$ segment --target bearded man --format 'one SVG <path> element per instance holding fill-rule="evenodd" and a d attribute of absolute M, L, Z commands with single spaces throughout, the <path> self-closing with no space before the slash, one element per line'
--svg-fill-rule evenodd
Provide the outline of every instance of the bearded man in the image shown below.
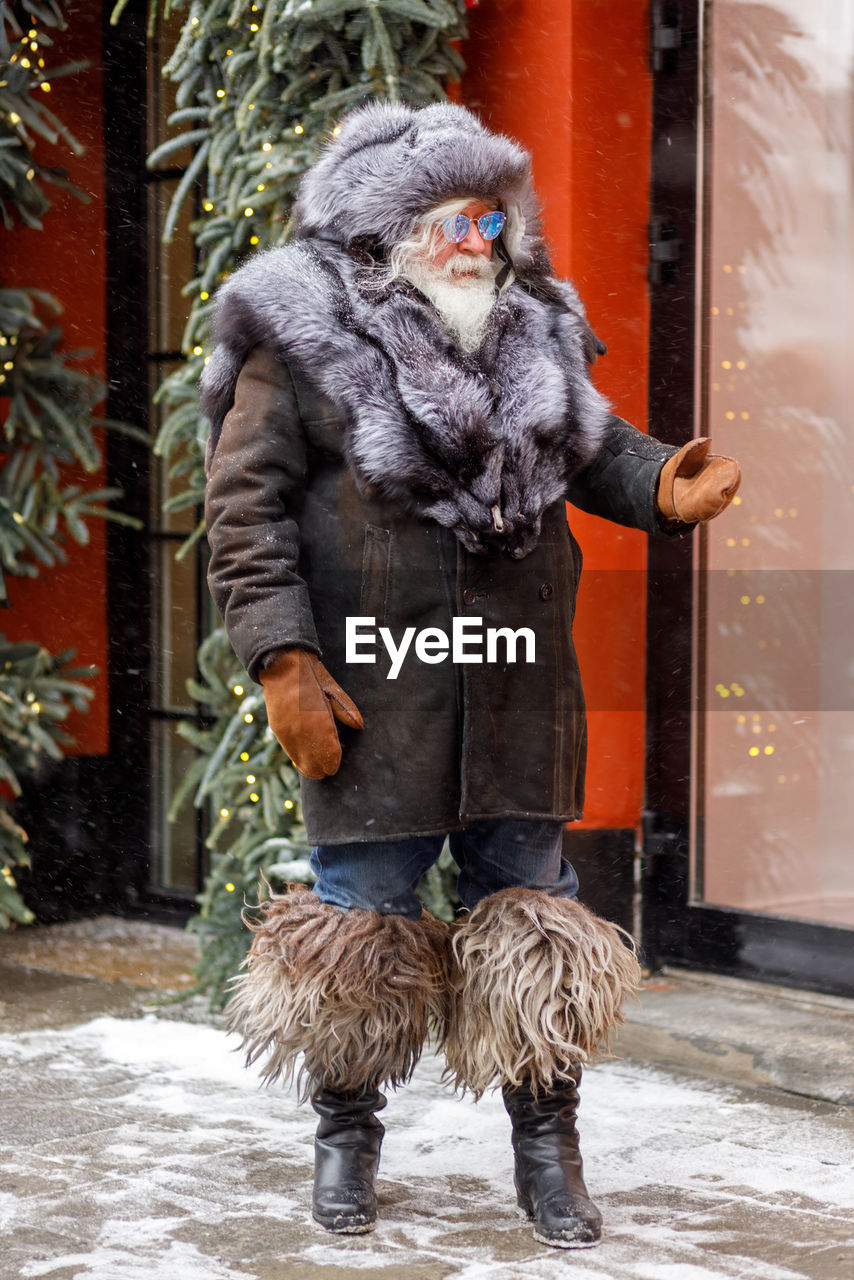
<path fill-rule="evenodd" d="M 238 656 L 263 689 L 271 728 L 299 771 L 316 884 L 271 895 L 230 1009 L 251 1061 L 267 1053 L 266 1078 L 299 1078 L 318 1115 L 313 1214 L 331 1232 L 362 1232 L 374 1227 L 384 1085 L 406 1082 L 434 1024 L 454 1083 L 476 1095 L 499 1085 L 512 1123 L 517 1195 L 541 1242 L 580 1248 L 598 1241 L 602 1220 L 584 1185 L 575 1119 L 582 1063 L 606 1043 L 640 974 L 630 938 L 577 903 L 578 879 L 562 853 L 563 825 L 582 814 L 586 738 L 584 704 L 571 630 L 582 555 L 567 525 L 565 499 L 592 513 L 663 536 L 676 536 L 722 510 L 738 486 L 736 463 L 707 457 L 708 440 L 674 451 L 614 417 L 588 376 L 598 345 L 573 286 L 555 278 L 540 230 L 528 154 L 460 107 L 371 104 L 351 114 L 300 185 L 291 245 L 257 256 L 220 290 L 215 349 L 202 385 L 211 431 L 207 504 L 211 588 Z M 413 889 L 447 840 L 460 870 L 461 919 L 451 928 L 424 913 Z"/>

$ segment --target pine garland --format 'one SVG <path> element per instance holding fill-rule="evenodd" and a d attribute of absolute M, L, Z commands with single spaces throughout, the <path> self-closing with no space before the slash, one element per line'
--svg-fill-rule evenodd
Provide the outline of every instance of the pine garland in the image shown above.
<path fill-rule="evenodd" d="M 65 482 L 63 468 L 72 463 L 91 473 L 99 468 L 102 456 L 94 432 L 100 426 L 120 426 L 92 415 L 105 390 L 99 380 L 78 366 L 83 353 L 63 351 L 61 330 L 54 321 L 62 307 L 52 296 L 39 290 L 0 288 L 0 399 L 3 464 L 0 473 L 0 571 L 31 578 L 65 561 L 68 540 L 86 545 L 92 517 L 137 523 L 105 506 L 122 492 L 113 488 L 93 489 Z M 87 200 L 69 181 L 64 170 L 40 163 L 38 144 L 63 142 L 78 155 L 82 148 L 48 105 L 54 82 L 83 69 L 85 62 L 46 65 L 55 35 L 67 29 L 61 0 L 23 0 L 14 6 L 0 0 L 0 216 L 8 233 L 20 225 L 38 229 L 51 204 L 44 185 L 60 186 Z M 21 780 L 35 773 L 46 758 L 61 759 L 72 740 L 60 727 L 72 708 L 85 712 L 94 693 L 80 682 L 95 671 L 69 669 L 70 652 L 52 656 L 40 643 L 11 644 L 0 635 L 0 928 L 33 919 L 16 890 L 12 868 L 28 864 L 27 835 L 11 815 L 9 804 L 21 792 Z"/>
<path fill-rule="evenodd" d="M 169 411 L 154 449 L 172 461 L 170 475 L 185 487 L 167 504 L 172 510 L 201 503 L 204 488 L 203 455 L 208 426 L 200 414 L 196 387 L 206 359 L 213 296 L 219 284 L 252 252 L 286 242 L 290 232 L 290 212 L 299 180 L 345 112 L 371 99 L 384 98 L 420 105 L 446 98 L 445 83 L 458 79 L 464 65 L 456 44 L 466 35 L 464 0 L 172 0 L 150 0 L 150 20 L 182 9 L 186 15 L 179 41 L 164 71 L 177 83 L 177 109 L 170 121 L 180 131 L 149 156 L 150 167 L 165 166 L 189 144 L 194 155 L 175 194 L 163 233 L 166 241 L 173 235 L 184 201 L 199 197 L 202 215 L 192 225 L 198 261 L 197 275 L 184 289 L 192 304 L 183 340 L 186 363 L 165 381 L 157 396 Z M 202 755 L 176 797 L 176 806 L 193 791 L 196 805 L 215 803 L 220 815 L 211 833 L 212 870 L 200 900 L 201 914 L 192 924 L 203 941 L 198 981 L 215 1004 L 224 998 L 226 980 L 240 967 L 250 936 L 239 919 L 243 900 L 254 902 L 265 880 L 311 879 L 299 806 L 297 777 L 267 728 L 260 688 L 245 689 L 243 673 L 221 630 L 204 644 L 198 658 L 204 682 L 189 689 L 207 716 L 207 728 L 181 727 Z M 449 918 L 448 867 L 445 861 L 423 886 L 432 910 Z M 186 554 L 203 533 L 201 525 L 181 550 Z M 126 0 L 112 14 L 117 22 Z"/>

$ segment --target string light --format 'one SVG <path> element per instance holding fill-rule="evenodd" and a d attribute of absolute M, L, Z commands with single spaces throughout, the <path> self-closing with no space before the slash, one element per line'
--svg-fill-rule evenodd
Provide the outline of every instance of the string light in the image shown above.
<path fill-rule="evenodd" d="M 304 128 L 302 124 L 298 124 L 294 126 L 294 133 L 298 135 L 302 135 L 304 131 Z"/>
<path fill-rule="evenodd" d="M 249 798 L 251 802 L 255 803 L 259 802 L 260 796 L 256 793 L 251 793 Z"/>
<path fill-rule="evenodd" d="M 244 210 L 244 216 L 248 218 L 254 216 L 254 209 L 251 207 L 246 207 Z"/>
<path fill-rule="evenodd" d="M 209 292 L 203 290 L 200 294 L 200 301 L 207 301 L 210 296 Z"/>
<path fill-rule="evenodd" d="M 43 82 L 39 86 L 41 90 L 47 93 L 51 92 L 51 86 L 49 82 Z"/>
<path fill-rule="evenodd" d="M 200 346 L 195 346 L 193 349 L 193 354 L 197 356 L 203 354 L 203 348 Z"/>
<path fill-rule="evenodd" d="M 244 751 L 240 753 L 240 760 L 244 762 L 249 761 L 249 753 Z"/>
<path fill-rule="evenodd" d="M 221 99 L 225 97 L 226 93 L 224 89 L 218 89 L 216 92 L 216 96 Z"/>
<path fill-rule="evenodd" d="M 284 803 L 285 810 L 291 810 L 294 806 L 294 802 L 291 800 L 286 800 Z"/>
<path fill-rule="evenodd" d="M 233 691 L 236 696 L 242 696 L 244 692 L 244 687 L 241 684 L 235 685 Z"/>
<path fill-rule="evenodd" d="M 262 145 L 262 149 L 264 152 L 268 152 L 272 150 L 272 144 L 268 141 Z"/>
<path fill-rule="evenodd" d="M 212 212 L 214 207 L 212 201 L 205 201 L 203 207 L 206 212 Z"/>
<path fill-rule="evenodd" d="M 226 820 L 229 816 L 230 811 L 226 808 L 222 808 L 220 811 L 220 817 Z"/>
<path fill-rule="evenodd" d="M 248 785 L 252 785 L 255 783 L 256 779 L 255 775 L 250 774 L 246 776 L 246 782 Z"/>
<path fill-rule="evenodd" d="M 260 242 L 258 236 L 253 235 L 250 239 L 250 245 L 256 245 Z"/>
<path fill-rule="evenodd" d="M 226 891 L 231 892 L 235 892 L 235 885 L 231 882 L 229 882 L 225 885 Z"/>
<path fill-rule="evenodd" d="M 254 717 L 251 713 L 246 713 L 243 718 L 245 723 L 250 724 L 254 721 Z"/>

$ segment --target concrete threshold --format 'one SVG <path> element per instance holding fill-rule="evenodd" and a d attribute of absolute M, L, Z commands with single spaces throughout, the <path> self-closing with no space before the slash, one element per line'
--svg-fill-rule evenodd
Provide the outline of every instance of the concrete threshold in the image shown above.
<path fill-rule="evenodd" d="M 667 968 L 645 980 L 639 1004 L 630 1003 L 614 1046 L 615 1056 L 743 1085 L 774 1088 L 800 1096 L 838 1104 L 854 1105 L 854 1000 L 693 971 Z"/>

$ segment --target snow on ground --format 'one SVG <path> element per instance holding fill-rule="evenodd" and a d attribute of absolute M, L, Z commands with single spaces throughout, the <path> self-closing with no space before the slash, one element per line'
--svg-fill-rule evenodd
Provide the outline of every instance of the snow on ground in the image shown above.
<path fill-rule="evenodd" d="M 312 1224 L 309 1212 L 314 1114 L 281 1089 L 261 1089 L 222 1030 L 150 1016 L 128 1020 L 103 1017 L 80 1027 L 0 1037 L 0 1275 L 3 1280 L 298 1280 L 303 1276 L 439 1280 L 557 1280 L 570 1272 L 575 1280 L 847 1280 L 854 1271 L 854 1135 L 834 1107 L 691 1081 L 641 1066 L 611 1061 L 584 1075 L 581 1126 L 588 1184 L 605 1217 L 607 1237 L 597 1249 L 567 1253 L 539 1246 L 514 1208 L 509 1124 L 499 1098 L 456 1100 L 441 1085 L 441 1063 L 426 1055 L 411 1087 L 389 1099 L 380 1181 L 381 1221 L 374 1235 L 331 1237 Z"/>

